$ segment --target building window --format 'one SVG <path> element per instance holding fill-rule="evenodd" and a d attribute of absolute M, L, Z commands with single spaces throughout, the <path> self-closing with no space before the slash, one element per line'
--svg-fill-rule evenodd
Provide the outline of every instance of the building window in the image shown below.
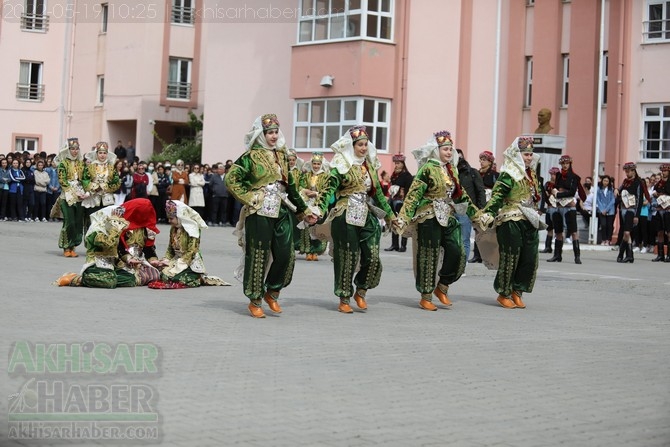
<path fill-rule="evenodd" d="M 394 0 L 300 0 L 299 34 L 298 43 L 320 42 L 334 40 L 349 40 L 365 38 L 389 41 L 393 38 L 392 28 L 393 22 Z"/>
<path fill-rule="evenodd" d="M 602 104 L 603 106 L 607 105 L 608 85 L 608 64 L 609 62 L 608 51 L 603 52 L 602 69 L 603 73 L 602 78 L 603 87 L 602 85 Z"/>
<path fill-rule="evenodd" d="M 391 101 L 368 98 L 348 98 L 337 98 L 317 99 L 305 101 L 296 101 L 295 112 L 294 145 L 295 149 L 314 150 L 329 150 L 330 145 L 337 141 L 344 132 L 353 125 L 362 124 L 366 126 L 372 142 L 379 151 L 388 151 L 390 113 Z"/>
<path fill-rule="evenodd" d="M 648 43 L 666 41 L 670 41 L 670 2 L 666 0 L 646 0 L 646 19 L 643 24 L 643 28 L 644 42 Z"/>
<path fill-rule="evenodd" d="M 97 86 L 96 101 L 97 105 L 102 105 L 104 102 L 104 84 L 105 80 L 104 75 L 99 75 L 97 78 Z"/>
<path fill-rule="evenodd" d="M 45 13 L 46 9 L 46 0 L 26 0 L 25 7 L 25 12 L 21 14 L 21 30 L 46 32 L 48 28 L 49 17 Z"/>
<path fill-rule="evenodd" d="M 561 107 L 568 107 L 569 97 L 569 64 L 570 62 L 568 54 L 563 54 L 562 57 L 563 62 L 562 77 L 562 96 Z"/>
<path fill-rule="evenodd" d="M 21 61 L 20 64 L 20 71 L 19 82 L 17 85 L 16 97 L 20 100 L 39 101 L 43 101 L 44 97 L 44 86 L 42 83 L 42 69 L 43 65 L 41 62 Z"/>
<path fill-rule="evenodd" d="M 39 152 L 39 139 L 35 138 L 19 137 L 15 137 L 15 151 L 18 152 L 30 151 L 31 152 Z"/>
<path fill-rule="evenodd" d="M 170 58 L 169 63 L 169 73 L 167 91 L 167 98 L 181 100 L 191 100 L 191 70 L 192 60 L 188 59 Z"/>
<path fill-rule="evenodd" d="M 173 0 L 172 5 L 172 12 L 171 17 L 172 23 L 179 24 L 193 24 L 195 15 L 193 6 L 194 0 Z"/>
<path fill-rule="evenodd" d="M 659 105 L 644 105 L 643 108 L 644 133 L 642 143 L 642 158 L 656 160 L 661 159 L 670 160 L 670 104 L 661 104 Z"/>
<path fill-rule="evenodd" d="M 533 59 L 529 55 L 526 59 L 526 64 L 525 71 L 526 69 L 525 78 L 525 94 L 524 105 L 526 108 L 530 108 L 532 104 L 532 92 L 533 70 Z"/>
<path fill-rule="evenodd" d="M 101 33 L 106 33 L 107 31 L 108 24 L 109 10 L 109 5 L 106 3 L 102 4 L 101 5 Z"/>
<path fill-rule="evenodd" d="M 527 0 L 526 3 L 527 6 L 534 6 L 535 2 L 535 0 Z"/>

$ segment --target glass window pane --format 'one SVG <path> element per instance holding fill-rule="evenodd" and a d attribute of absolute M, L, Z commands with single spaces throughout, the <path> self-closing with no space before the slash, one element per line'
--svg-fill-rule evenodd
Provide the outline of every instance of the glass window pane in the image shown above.
<path fill-rule="evenodd" d="M 302 0 L 301 9 L 301 15 L 304 16 L 313 15 L 313 0 Z"/>
<path fill-rule="evenodd" d="M 646 116 L 651 117 L 655 117 L 659 116 L 660 112 L 660 109 L 656 107 L 650 107 L 646 109 Z"/>
<path fill-rule="evenodd" d="M 361 22 L 361 17 L 358 13 L 354 15 L 349 15 L 347 19 L 347 37 L 356 37 L 360 36 Z"/>
<path fill-rule="evenodd" d="M 364 99 L 363 115 L 363 119 L 362 121 L 366 123 L 373 123 L 374 121 L 374 107 L 375 101 L 366 99 L 365 101 Z"/>
<path fill-rule="evenodd" d="M 375 130 L 375 138 L 374 140 L 376 148 L 382 150 L 387 150 L 387 145 L 386 141 L 387 137 L 388 129 L 384 127 L 377 127 Z"/>
<path fill-rule="evenodd" d="M 664 106 L 663 109 L 663 115 L 665 118 L 669 118 L 670 116 L 670 106 Z"/>
<path fill-rule="evenodd" d="M 327 115 L 326 122 L 331 123 L 339 123 L 341 119 L 341 100 L 327 100 Z"/>
<path fill-rule="evenodd" d="M 361 7 L 361 0 L 349 0 L 349 10 L 359 10 Z"/>
<path fill-rule="evenodd" d="M 339 125 L 337 126 L 327 126 L 326 129 L 326 138 L 325 145 L 328 147 L 332 144 L 336 142 L 342 134 L 344 132 L 340 133 L 340 127 Z"/>
<path fill-rule="evenodd" d="M 328 36 L 328 18 L 321 19 L 317 19 L 315 22 L 315 35 L 314 40 L 326 40 Z"/>
<path fill-rule="evenodd" d="M 378 16 L 373 14 L 368 14 L 367 19 L 367 36 L 370 37 L 378 37 Z"/>
<path fill-rule="evenodd" d="M 379 11 L 379 4 L 378 0 L 368 0 L 368 11 Z"/>
<path fill-rule="evenodd" d="M 331 19 L 330 39 L 339 39 L 344 38 L 344 31 L 345 15 L 333 17 Z"/>
<path fill-rule="evenodd" d="M 391 1 L 389 0 L 382 0 L 381 5 L 381 10 L 384 12 L 390 12 L 390 5 Z"/>
<path fill-rule="evenodd" d="M 295 139 L 294 143 L 295 147 L 302 148 L 306 148 L 307 146 L 307 142 L 308 128 L 306 127 L 296 127 Z"/>
<path fill-rule="evenodd" d="M 357 101 L 353 100 L 347 100 L 349 101 L 344 101 L 344 121 L 357 121 L 356 111 L 357 107 Z"/>
<path fill-rule="evenodd" d="M 308 103 L 298 103 L 297 106 L 297 121 L 300 122 L 306 122 L 308 121 L 308 117 L 309 105 Z"/>
<path fill-rule="evenodd" d="M 313 40 L 312 33 L 312 26 L 313 22 L 311 20 L 309 21 L 304 21 L 300 23 L 300 32 L 299 41 L 302 42 L 308 42 L 312 40 Z"/>
<path fill-rule="evenodd" d="M 378 105 L 377 122 L 383 123 L 387 122 L 387 119 L 386 114 L 387 104 L 379 101 Z"/>
<path fill-rule="evenodd" d="M 381 28 L 379 38 L 386 39 L 391 39 L 391 18 L 389 17 L 380 17 L 381 23 Z"/>
<path fill-rule="evenodd" d="M 316 9 L 315 14 L 320 16 L 328 14 L 329 9 L 328 6 L 328 0 L 316 0 Z"/>
<path fill-rule="evenodd" d="M 312 104 L 311 123 L 320 123 L 324 122 L 324 117 L 325 101 L 313 101 Z"/>
<path fill-rule="evenodd" d="M 310 141 L 309 148 L 323 149 L 323 127 L 319 126 L 310 128 Z"/>
<path fill-rule="evenodd" d="M 340 14 L 345 12 L 345 0 L 332 0 L 331 3 L 331 8 L 330 10 L 331 14 Z"/>

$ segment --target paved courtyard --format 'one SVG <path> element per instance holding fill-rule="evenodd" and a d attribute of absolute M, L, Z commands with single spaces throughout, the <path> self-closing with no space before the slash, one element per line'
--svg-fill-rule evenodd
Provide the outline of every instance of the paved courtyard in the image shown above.
<path fill-rule="evenodd" d="M 164 291 L 141 288 L 109 290 L 55 287 L 51 284 L 63 272 L 80 270 L 83 258 L 62 258 L 56 244 L 59 224 L 25 224 L 0 222 L 2 294 L 0 316 L 0 368 L 7 371 L 17 344 L 147 344 L 158 348 L 157 373 L 53 374 L 46 378 L 74 383 L 122 381 L 149 386 L 158 395 L 153 403 L 159 415 L 159 442 L 166 446 L 616 446 L 670 446 L 670 264 L 650 262 L 652 254 L 637 255 L 634 264 L 616 264 L 613 251 L 583 248 L 582 265 L 575 265 L 568 249 L 562 263 L 549 264 L 541 254 L 535 292 L 526 296 L 527 310 L 504 310 L 496 304 L 492 286 L 494 273 L 480 264 L 467 266 L 466 275 L 449 290 L 454 307 L 429 313 L 418 308 L 418 295 L 414 288 L 410 253 L 382 252 L 382 285 L 369 292 L 369 311 L 346 315 L 336 312 L 337 301 L 332 292 L 332 263 L 323 255 L 319 262 L 307 262 L 299 255 L 292 284 L 280 295 L 284 313 L 258 321 L 249 317 L 241 285 L 231 275 L 241 256 L 230 227 L 205 230 L 201 249 L 209 272 L 231 282 L 233 286 Z M 32 375 L 3 373 L 0 407 L 0 446 L 69 445 L 75 441 L 9 439 L 9 400 Z M 160 226 L 159 253 L 163 253 L 169 227 Z M 76 445 L 110 445 L 109 439 L 86 440 Z"/>

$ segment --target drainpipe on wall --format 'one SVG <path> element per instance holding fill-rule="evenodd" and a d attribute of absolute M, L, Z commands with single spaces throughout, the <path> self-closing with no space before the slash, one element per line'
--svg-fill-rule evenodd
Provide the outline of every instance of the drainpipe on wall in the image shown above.
<path fill-rule="evenodd" d="M 493 99 L 493 121 L 492 125 L 493 129 L 492 135 L 491 150 L 495 155 L 497 144 L 498 124 L 499 90 L 500 67 L 501 37 L 502 4 L 502 0 L 498 0 L 497 7 L 496 32 L 496 50 L 495 67 Z"/>
<path fill-rule="evenodd" d="M 65 111 L 61 106 L 61 139 L 60 144 L 63 144 L 66 138 L 70 138 L 72 113 L 72 90 L 73 82 L 74 60 L 75 39 L 76 29 L 76 14 L 73 14 L 73 17 L 67 19 L 67 26 L 65 40 L 66 55 L 63 68 L 62 96 L 63 102 L 66 106 Z M 72 9 L 65 10 L 76 11 L 77 5 L 77 0 L 68 0 L 66 8 L 72 5 Z"/>
<path fill-rule="evenodd" d="M 404 8 L 403 15 L 403 32 L 401 56 L 401 80 L 400 117 L 399 136 L 398 140 L 401 147 L 398 148 L 398 152 L 404 153 L 405 141 L 405 127 L 407 110 L 407 64 L 409 21 L 409 1 L 405 1 L 403 4 Z"/>

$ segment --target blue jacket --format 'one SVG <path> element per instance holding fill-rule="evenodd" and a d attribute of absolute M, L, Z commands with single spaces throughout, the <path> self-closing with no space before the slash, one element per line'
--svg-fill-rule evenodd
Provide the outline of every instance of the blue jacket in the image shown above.
<path fill-rule="evenodd" d="M 61 188 L 58 178 L 58 173 L 56 168 L 52 167 L 46 167 L 45 170 L 49 175 L 50 179 L 50 183 L 47 188 L 47 194 L 60 194 Z"/>
<path fill-rule="evenodd" d="M 615 211 L 615 201 L 614 192 L 613 188 L 608 188 L 607 196 L 605 196 L 604 188 L 599 187 L 597 191 L 596 206 L 598 212 L 604 212 L 606 211 L 608 215 L 614 215 Z"/>
<path fill-rule="evenodd" d="M 12 194 L 18 193 L 23 194 L 23 183 L 26 178 L 24 172 L 20 169 L 16 169 L 10 168 L 9 170 L 11 181 L 9 187 L 9 193 Z"/>

